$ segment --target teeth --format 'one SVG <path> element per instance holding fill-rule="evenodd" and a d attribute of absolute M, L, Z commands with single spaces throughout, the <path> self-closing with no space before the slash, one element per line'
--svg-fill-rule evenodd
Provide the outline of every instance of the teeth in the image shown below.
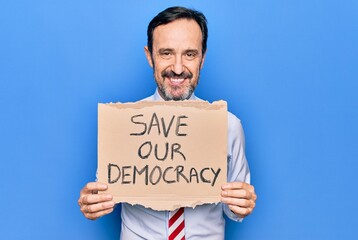
<path fill-rule="evenodd" d="M 175 79 L 173 78 L 169 79 L 172 81 L 170 82 L 179 83 L 183 81 L 185 80 L 182 78 L 178 78 L 180 79 L 176 78 Z"/>

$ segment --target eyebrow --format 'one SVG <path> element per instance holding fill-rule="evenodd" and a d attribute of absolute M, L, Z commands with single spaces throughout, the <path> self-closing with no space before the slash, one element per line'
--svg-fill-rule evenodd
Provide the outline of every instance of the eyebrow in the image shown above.
<path fill-rule="evenodd" d="M 176 51 L 172 48 L 162 48 L 157 52 L 162 53 L 166 52 L 168 51 L 173 53 L 174 52 Z M 188 49 L 183 52 L 185 53 L 192 53 L 197 54 L 200 52 L 196 49 Z"/>
<path fill-rule="evenodd" d="M 199 54 L 199 51 L 196 49 L 189 49 L 184 52 L 186 53 L 190 53 Z"/>

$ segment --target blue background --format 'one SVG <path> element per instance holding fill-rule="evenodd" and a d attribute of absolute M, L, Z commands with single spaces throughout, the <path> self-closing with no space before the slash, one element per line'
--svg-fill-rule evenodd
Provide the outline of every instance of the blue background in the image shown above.
<path fill-rule="evenodd" d="M 120 209 L 96 221 L 85 220 L 77 204 L 80 189 L 88 182 L 95 179 L 97 152 L 97 102 L 136 101 L 153 93 L 155 88 L 151 70 L 144 57 L 143 48 L 146 44 L 146 28 L 151 18 L 166 7 L 180 5 L 197 8 L 205 13 L 209 21 L 209 34 L 207 58 L 196 95 L 209 101 L 224 99 L 228 101 L 230 110 L 241 119 L 246 133 L 247 153 L 252 173 L 252 181 L 259 196 L 255 212 L 242 223 L 227 222 L 227 239 L 358 239 L 357 216 L 358 124 L 358 1 L 308 0 L 193 1 L 139 0 L 132 1 L 98 0 L 57 1 L 51 0 L 13 0 L 0 2 L 0 100 L 1 104 L 0 133 L 1 182 L 0 215 L 1 239 L 119 239 Z"/>

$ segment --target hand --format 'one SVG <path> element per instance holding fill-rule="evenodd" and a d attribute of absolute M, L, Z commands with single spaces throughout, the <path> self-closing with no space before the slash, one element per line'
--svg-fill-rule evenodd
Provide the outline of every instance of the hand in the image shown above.
<path fill-rule="evenodd" d="M 81 190 L 79 200 L 78 198 L 78 203 L 80 207 L 81 212 L 83 213 L 85 217 L 91 220 L 95 220 L 96 219 L 112 212 L 114 208 L 115 203 L 112 201 L 113 197 L 111 194 L 103 193 L 98 194 L 98 191 L 104 191 L 109 187 L 105 184 L 97 182 L 90 182 Z"/>
<path fill-rule="evenodd" d="M 254 190 L 253 186 L 244 182 L 231 182 L 223 185 L 221 195 L 221 202 L 227 204 L 230 210 L 238 216 L 243 218 L 247 216 L 252 213 L 253 209 L 255 208 L 255 204 L 257 197 Z"/>

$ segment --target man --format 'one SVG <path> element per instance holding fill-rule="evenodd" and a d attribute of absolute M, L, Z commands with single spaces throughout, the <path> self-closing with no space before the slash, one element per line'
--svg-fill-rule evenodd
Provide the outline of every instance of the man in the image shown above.
<path fill-rule="evenodd" d="M 154 76 L 157 85 L 157 89 L 154 95 L 145 99 L 150 101 L 196 99 L 194 92 L 199 80 L 200 71 L 204 63 L 206 51 L 206 44 L 208 35 L 206 18 L 203 14 L 194 10 L 178 7 L 173 7 L 165 10 L 157 15 L 149 24 L 147 33 L 148 37 L 148 45 L 144 49 L 149 65 L 153 68 Z M 250 179 L 250 174 L 244 151 L 244 137 L 240 120 L 228 112 L 228 183 L 222 186 L 221 199 L 221 204 L 206 204 L 191 208 L 185 208 L 184 212 L 185 226 L 185 239 L 224 239 L 224 224 L 223 211 L 231 219 L 238 221 L 252 212 L 255 206 L 256 196 L 254 189 L 249 183 Z M 168 211 L 155 211 L 139 205 L 134 206 L 122 202 L 122 224 L 121 239 L 168 239 L 168 221 L 169 215 Z M 99 182 L 90 182 L 81 191 L 78 203 L 83 214 L 89 219 L 93 220 L 112 212 L 115 205 L 110 194 L 98 193 L 107 189 L 107 185 Z"/>

